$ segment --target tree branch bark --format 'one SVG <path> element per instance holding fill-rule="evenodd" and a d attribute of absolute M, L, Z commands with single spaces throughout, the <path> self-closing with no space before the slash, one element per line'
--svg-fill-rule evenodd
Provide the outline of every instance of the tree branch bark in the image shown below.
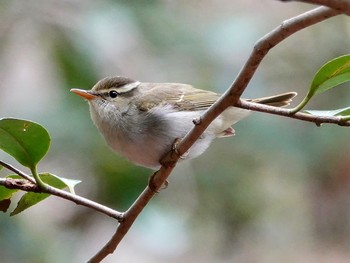
<path fill-rule="evenodd" d="M 50 186 L 45 193 L 51 194 L 73 202 L 77 204 L 77 205 L 81 205 L 95 210 L 115 219 L 121 222 L 124 218 L 124 213 L 119 212 L 108 207 L 95 202 L 88 199 L 56 188 Z M 28 192 L 44 192 L 35 184 L 35 180 L 32 177 L 8 164 L 0 160 L 1 165 L 14 172 L 25 179 L 0 178 L 0 185 L 4 186 L 10 189 L 17 189 L 22 190 Z"/>
<path fill-rule="evenodd" d="M 279 108 L 281 107 L 275 107 L 267 105 L 255 103 L 244 100 L 239 100 L 235 106 L 245 109 L 255 111 L 267 113 L 291 118 L 309 122 L 314 123 L 318 126 L 322 126 L 320 125 L 326 123 L 332 124 L 336 124 L 340 126 L 350 126 L 350 121 L 344 121 L 342 117 L 338 116 L 318 116 L 300 112 L 294 113 L 296 114 L 291 114 L 289 109 Z"/>

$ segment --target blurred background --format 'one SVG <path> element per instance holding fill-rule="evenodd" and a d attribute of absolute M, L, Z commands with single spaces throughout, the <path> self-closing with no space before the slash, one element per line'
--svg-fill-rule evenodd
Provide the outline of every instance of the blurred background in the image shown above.
<path fill-rule="evenodd" d="M 124 75 L 144 82 L 180 82 L 192 84 L 200 88 L 223 93 L 232 82 L 249 55 L 255 42 L 286 19 L 312 8 L 312 6 L 299 3 L 282 3 L 271 0 L 168 1 L 12 0 L 0 2 L 0 116 L 27 119 L 40 123 L 47 128 L 52 138 L 51 150 L 38 167 L 41 172 L 47 171 L 63 177 L 83 180 L 76 190 L 79 194 L 122 211 L 129 207 L 144 188 L 152 171 L 133 165 L 110 150 L 90 120 L 87 103 L 68 91 L 72 88 L 90 88 L 101 78 L 112 75 Z M 260 113 L 256 113 L 235 126 L 236 137 L 216 140 L 207 152 L 197 159 L 179 164 L 169 179 L 169 187 L 157 195 L 140 216 L 115 253 L 103 262 L 348 262 L 350 255 L 350 148 L 347 128 L 329 125 L 320 128 L 313 124 Z M 0 254 L 2 263 L 43 262 L 85 262 L 103 246 L 115 231 L 116 222 L 106 216 L 64 200 L 53 197 L 15 217 L 10 217 L 8 213 L 0 215 Z M 350 33 L 349 17 L 339 16 L 296 34 L 272 50 L 263 62 L 244 95 L 248 98 L 271 95 L 293 90 L 299 93 L 294 103 L 299 102 L 306 93 L 313 76 L 320 66 L 335 57 L 349 53 Z M 308 105 L 308 109 L 334 109 L 349 106 L 350 94 L 345 86 L 317 97 Z M 0 152 L 0 158 L 20 167 L 15 160 Z M 1 175 L 7 175 L 3 168 Z"/>

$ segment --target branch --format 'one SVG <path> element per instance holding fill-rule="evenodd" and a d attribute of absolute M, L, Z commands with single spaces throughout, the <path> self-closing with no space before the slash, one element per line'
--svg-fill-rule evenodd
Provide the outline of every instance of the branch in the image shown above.
<path fill-rule="evenodd" d="M 49 186 L 46 191 L 42 191 L 35 183 L 34 179 L 30 176 L 8 164 L 0 160 L 0 164 L 8 169 L 25 178 L 25 180 L 21 179 L 4 178 L 0 178 L 0 185 L 10 189 L 17 189 L 22 190 L 28 192 L 43 192 L 60 197 L 64 199 L 68 200 L 80 205 L 90 208 L 107 215 L 121 222 L 124 218 L 124 214 L 122 213 L 100 204 L 85 198 L 53 187 Z"/>
<path fill-rule="evenodd" d="M 18 175 L 22 177 L 30 182 L 34 184 L 36 183 L 35 180 L 35 179 L 21 171 L 16 168 L 15 167 L 0 160 L 0 165 L 1 165 L 11 171 L 12 171 Z"/>
<path fill-rule="evenodd" d="M 276 115 L 292 118 L 300 120 L 314 123 L 318 126 L 324 123 L 336 124 L 340 126 L 350 126 L 350 121 L 345 121 L 342 117 L 338 116 L 319 116 L 298 112 L 292 115 L 290 111 L 291 110 L 278 107 L 275 107 L 267 105 L 255 103 L 240 99 L 235 106 L 245 109 L 254 111 L 263 112 L 271 114 Z"/>
<path fill-rule="evenodd" d="M 124 220 L 120 222 L 116 230 L 116 231 L 112 237 L 102 249 L 87 262 L 90 263 L 97 263 L 102 261 L 106 257 L 114 252 L 118 245 L 126 234 L 138 216 L 142 211 L 151 199 L 157 192 L 153 190 L 148 186 L 146 188 L 137 199 L 124 214 Z M 162 171 L 162 167 L 160 171 Z M 170 169 L 169 175 L 171 171 Z"/>
<path fill-rule="evenodd" d="M 178 143 L 176 149 L 169 152 L 161 161 L 162 168 L 151 177 L 150 183 L 126 213 L 124 219 L 117 228 L 115 233 L 108 243 L 92 258 L 88 261 L 91 263 L 101 262 L 105 257 L 114 252 L 120 242 L 138 216 L 150 200 L 157 192 L 166 181 L 180 157 L 192 146 L 214 119 L 220 115 L 224 110 L 233 105 L 238 105 L 241 107 L 250 107 L 250 109 L 263 111 L 277 114 L 276 109 L 272 107 L 266 108 L 254 107 L 250 104 L 246 104 L 240 101 L 240 97 L 250 81 L 265 55 L 269 52 L 269 50 L 294 33 L 305 28 L 339 14 L 341 12 L 328 8 L 320 7 L 285 21 L 280 26 L 269 33 L 257 42 L 251 55 L 234 82 L 224 95 L 204 113 L 200 120 L 194 122 L 195 126 L 190 130 L 180 143 Z M 289 117 L 301 119 L 306 118 L 305 114 L 299 113 Z M 284 112 L 279 115 L 289 116 Z"/>
<path fill-rule="evenodd" d="M 308 3 L 320 5 L 329 7 L 335 10 L 337 10 L 345 14 L 350 15 L 350 1 L 348 0 L 281 0 L 279 1 L 285 2 L 289 2 L 294 1 Z"/>
<path fill-rule="evenodd" d="M 319 7 L 285 21 L 279 26 L 263 37 L 256 43 L 250 56 L 231 86 L 218 101 L 213 104 L 202 116 L 200 123 L 196 122 L 196 126 L 188 133 L 179 145 L 177 149 L 178 153 L 177 159 L 174 157 L 174 162 L 178 160 L 178 156 L 183 155 L 193 144 L 215 118 L 219 116 L 224 110 L 233 105 L 238 105 L 241 96 L 263 59 L 272 48 L 294 33 L 339 14 L 339 11 L 324 7 Z"/>
<path fill-rule="evenodd" d="M 38 193 L 42 192 L 40 188 L 34 183 L 27 181 L 29 180 L 22 179 L 4 178 L 0 178 L 0 185 L 1 185 L 9 189 L 19 189 L 28 192 L 33 192 Z"/>

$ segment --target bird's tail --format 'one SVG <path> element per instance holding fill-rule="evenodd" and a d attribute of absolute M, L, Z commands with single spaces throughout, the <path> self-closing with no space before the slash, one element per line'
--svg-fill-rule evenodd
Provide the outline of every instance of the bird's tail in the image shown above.
<path fill-rule="evenodd" d="M 291 103 L 292 99 L 298 94 L 295 92 L 289 92 L 285 93 L 272 96 L 254 99 L 246 100 L 249 101 L 262 104 L 266 104 L 271 106 L 280 107 L 288 106 Z"/>

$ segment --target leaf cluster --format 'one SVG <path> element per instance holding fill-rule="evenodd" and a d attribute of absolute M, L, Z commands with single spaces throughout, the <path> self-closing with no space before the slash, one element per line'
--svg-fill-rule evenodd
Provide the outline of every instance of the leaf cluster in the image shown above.
<path fill-rule="evenodd" d="M 74 186 L 80 181 L 62 178 L 49 173 L 37 173 L 37 166 L 39 162 L 46 154 L 50 146 L 50 137 L 46 129 L 37 123 L 26 120 L 22 120 L 9 118 L 0 119 L 0 149 L 12 156 L 22 165 L 30 169 L 34 178 L 24 178 L 31 180 L 26 183 L 36 183 L 39 187 L 37 192 L 28 192 L 23 195 L 19 201 L 16 208 L 11 213 L 11 215 L 15 215 L 40 202 L 51 195 L 45 192 L 45 186 L 48 185 L 59 189 L 63 189 L 67 187 L 74 193 Z M 6 212 L 11 203 L 11 197 L 20 190 L 16 189 L 9 189 L 1 185 L 0 190 L 0 210 Z M 23 178 L 19 175 L 8 175 L 4 180 L 23 180 Z"/>

